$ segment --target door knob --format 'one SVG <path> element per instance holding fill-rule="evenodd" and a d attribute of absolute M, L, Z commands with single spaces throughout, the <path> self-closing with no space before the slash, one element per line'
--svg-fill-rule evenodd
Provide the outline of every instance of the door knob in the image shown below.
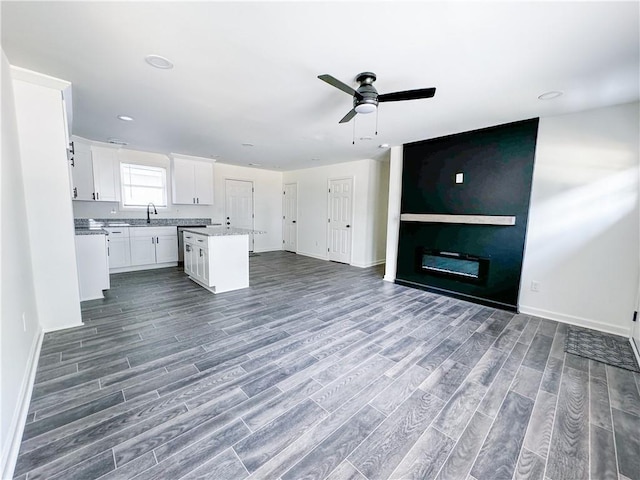
<path fill-rule="evenodd" d="M 230 225 L 230 222 L 228 221 L 225 223 L 228 225 Z"/>
<path fill-rule="evenodd" d="M 346 228 L 350 228 L 350 225 L 348 224 L 347 223 Z"/>
<path fill-rule="evenodd" d="M 296 222 L 296 220 L 294 220 L 291 222 L 295 224 Z"/>

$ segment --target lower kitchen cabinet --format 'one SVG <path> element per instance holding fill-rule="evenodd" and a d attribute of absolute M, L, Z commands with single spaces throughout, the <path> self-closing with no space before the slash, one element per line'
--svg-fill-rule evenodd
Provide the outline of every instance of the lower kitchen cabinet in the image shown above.
<path fill-rule="evenodd" d="M 131 265 L 130 245 L 129 232 L 129 227 L 124 228 L 109 228 L 105 229 L 110 233 L 107 238 L 108 244 L 109 267 L 110 269 L 127 267 Z"/>
<path fill-rule="evenodd" d="M 162 235 L 157 235 L 155 245 L 156 263 L 160 264 L 161 263 L 178 262 L 178 240 L 175 226 L 170 228 L 171 233 Z"/>
<path fill-rule="evenodd" d="M 76 257 L 80 295 L 80 300 L 83 301 L 104 298 L 103 291 L 110 288 L 108 256 L 107 241 L 106 235 L 102 234 L 94 234 L 90 235 L 75 235 L 76 251 Z"/>
<path fill-rule="evenodd" d="M 185 231 L 184 238 L 184 271 L 194 281 L 213 293 L 220 293 L 249 287 L 248 235 L 203 235 L 194 233 L 190 231 Z"/>
<path fill-rule="evenodd" d="M 112 273 L 176 265 L 178 260 L 178 247 L 177 230 L 175 226 L 157 227 L 132 227 L 108 228 L 109 234 L 109 266 Z"/>

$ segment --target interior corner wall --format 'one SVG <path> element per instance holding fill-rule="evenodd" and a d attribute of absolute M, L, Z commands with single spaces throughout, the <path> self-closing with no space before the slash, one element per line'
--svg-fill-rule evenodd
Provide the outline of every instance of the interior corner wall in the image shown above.
<path fill-rule="evenodd" d="M 640 212 L 638 204 L 639 184 L 639 102 L 540 119 L 530 210 L 519 302 L 521 312 L 627 336 L 630 331 L 638 285 L 639 226 Z M 535 281 L 539 286 L 539 292 L 533 292 L 530 285 Z"/>
<path fill-rule="evenodd" d="M 388 177 L 385 162 L 367 159 L 306 169 L 284 172 L 283 183 L 297 183 L 298 223 L 297 253 L 321 259 L 328 259 L 327 251 L 328 185 L 329 179 L 354 177 L 352 257 L 351 266 L 367 267 L 384 262 L 384 245 L 386 234 L 386 208 L 388 192 Z"/>
<path fill-rule="evenodd" d="M 0 300 L 1 309 L 0 326 L 0 404 L 0 447 L 1 451 L 0 478 L 11 478 L 24 421 L 22 410 L 28 402 L 32 374 L 36 367 L 41 328 L 39 323 L 32 270 L 28 228 L 25 219 L 27 215 L 11 76 L 7 59 L 2 51 L 1 76 L 1 129 L 2 141 L 0 177 Z"/>
<path fill-rule="evenodd" d="M 396 281 L 397 265 L 397 258 L 399 238 L 400 220 L 401 209 L 402 187 L 403 146 L 393 146 L 390 151 L 388 190 L 387 221 L 386 237 L 386 256 L 384 280 L 391 282 Z"/>
<path fill-rule="evenodd" d="M 82 325 L 75 251 L 73 213 L 71 202 L 71 192 L 66 150 L 65 126 L 63 112 L 62 94 L 60 90 L 21 80 L 14 79 L 13 84 L 19 144 L 25 197 L 26 215 L 23 219 L 28 225 L 34 286 L 40 324 L 47 331 Z"/>

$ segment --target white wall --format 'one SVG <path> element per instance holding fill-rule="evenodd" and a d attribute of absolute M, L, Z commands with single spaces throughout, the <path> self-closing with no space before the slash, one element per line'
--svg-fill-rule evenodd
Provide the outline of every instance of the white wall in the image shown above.
<path fill-rule="evenodd" d="M 79 291 L 76 265 L 73 216 L 70 193 L 71 192 L 66 150 L 66 132 L 61 90 L 14 78 L 13 82 L 19 142 L 22 164 L 26 204 L 26 220 L 29 231 L 34 283 L 40 323 L 45 331 L 81 325 Z M 33 74 L 33 81 L 39 81 L 39 74 Z"/>
<path fill-rule="evenodd" d="M 2 51 L 1 68 L 1 130 L 2 140 L 0 178 L 0 301 L 1 308 L 0 327 L 0 386 L 0 447 L 1 453 L 0 478 L 12 478 L 12 472 L 27 412 L 20 409 L 28 403 L 29 391 L 35 369 L 41 330 L 39 323 L 35 294 L 28 229 L 25 220 L 27 213 L 10 69 L 7 59 Z"/>
<path fill-rule="evenodd" d="M 367 267 L 383 262 L 385 254 L 386 220 L 388 189 L 388 161 L 377 161 L 367 159 L 358 161 L 285 172 L 283 183 L 297 183 L 298 207 L 298 236 L 297 249 L 299 254 L 327 260 L 328 181 L 333 178 L 354 177 L 354 191 L 352 237 L 352 266 Z"/>
<path fill-rule="evenodd" d="M 519 304 L 522 312 L 624 335 L 629 334 L 638 286 L 639 212 L 638 204 L 639 150 L 639 103 L 634 103 L 561 116 L 541 118 L 536 149 L 532 194 Z M 530 288 L 532 280 L 540 283 L 540 292 L 532 292 Z"/>
<path fill-rule="evenodd" d="M 387 225 L 386 254 L 385 270 L 384 281 L 395 282 L 397 271 L 397 258 L 399 237 L 401 206 L 402 186 L 403 154 L 403 146 L 393 146 L 390 152 L 390 159 L 387 216 L 388 214 Z"/>

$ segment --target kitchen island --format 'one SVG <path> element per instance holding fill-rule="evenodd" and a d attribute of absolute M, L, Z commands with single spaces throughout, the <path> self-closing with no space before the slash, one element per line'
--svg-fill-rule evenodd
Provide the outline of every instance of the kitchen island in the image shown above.
<path fill-rule="evenodd" d="M 191 280 L 213 293 L 221 293 L 249 287 L 249 235 L 264 233 L 260 231 L 222 226 L 211 226 L 213 227 L 189 228 L 184 228 L 184 270 Z"/>

